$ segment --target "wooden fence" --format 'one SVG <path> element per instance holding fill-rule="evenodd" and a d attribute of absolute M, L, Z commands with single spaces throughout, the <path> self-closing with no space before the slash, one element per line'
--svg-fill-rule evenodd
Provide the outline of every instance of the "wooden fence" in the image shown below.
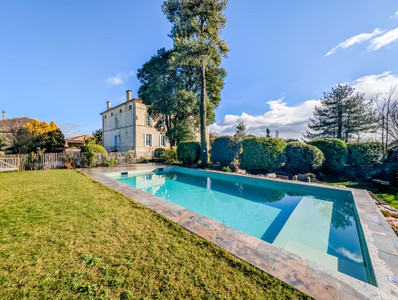
<path fill-rule="evenodd" d="M 61 153 L 52 153 L 36 154 L 36 153 L 12 155 L 0 155 L 0 172 L 22 171 L 31 170 L 38 170 L 61 169 L 65 168 L 68 162 L 75 167 L 85 167 L 85 161 L 80 152 L 63 152 Z M 95 162 L 92 167 L 94 167 L 103 165 L 105 161 L 108 161 L 113 159 L 117 161 L 117 164 L 126 164 L 137 163 L 138 159 L 132 156 L 131 153 L 125 152 L 113 152 L 106 154 L 97 154 Z M 153 158 L 148 156 L 147 158 Z"/>

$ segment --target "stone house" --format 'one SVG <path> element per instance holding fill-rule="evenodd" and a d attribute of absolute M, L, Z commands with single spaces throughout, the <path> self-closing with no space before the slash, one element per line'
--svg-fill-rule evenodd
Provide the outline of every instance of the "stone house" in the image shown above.
<path fill-rule="evenodd" d="M 109 152 L 115 151 L 122 152 L 126 152 L 133 149 L 136 153 L 137 157 L 151 157 L 155 148 L 166 148 L 170 146 L 164 133 L 159 132 L 154 126 L 156 122 L 150 117 L 147 111 L 147 106 L 138 98 L 132 98 L 132 90 L 126 91 L 126 101 L 123 103 L 114 107 L 111 106 L 111 101 L 107 101 L 107 110 L 101 113 L 102 118 L 103 144 L 104 148 Z"/>
<path fill-rule="evenodd" d="M 32 119 L 25 117 L 6 119 L 6 112 L 2 110 L 2 120 L 0 120 L 0 134 L 4 136 L 6 145 L 8 147 L 12 146 L 13 140 L 17 133 L 19 129 L 23 128 L 25 124 L 26 124 L 34 119 Z"/>

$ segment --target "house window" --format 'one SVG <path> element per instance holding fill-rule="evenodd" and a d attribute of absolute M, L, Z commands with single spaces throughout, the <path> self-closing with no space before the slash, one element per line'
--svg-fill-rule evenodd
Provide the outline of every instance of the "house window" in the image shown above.
<path fill-rule="evenodd" d="M 114 146 L 117 150 L 118 144 L 118 137 L 116 134 L 114 137 Z"/>
<path fill-rule="evenodd" d="M 113 116 L 113 112 L 112 111 L 111 116 Z"/>
<path fill-rule="evenodd" d="M 122 113 L 122 109 L 120 109 L 120 113 Z"/>
<path fill-rule="evenodd" d="M 165 147 L 166 147 L 166 138 L 167 140 L 166 136 L 160 135 L 160 146 Z"/>
<path fill-rule="evenodd" d="M 118 118 L 115 118 L 115 129 L 118 129 Z"/>
<path fill-rule="evenodd" d="M 152 119 L 151 118 L 147 113 L 146 118 L 146 126 L 152 126 Z"/>
<path fill-rule="evenodd" d="M 132 105 L 129 105 L 129 110 L 132 110 Z"/>
<path fill-rule="evenodd" d="M 104 119 L 106 119 L 106 115 L 104 115 Z"/>
<path fill-rule="evenodd" d="M 145 146 L 152 146 L 153 144 L 153 138 L 152 134 L 145 134 Z"/>

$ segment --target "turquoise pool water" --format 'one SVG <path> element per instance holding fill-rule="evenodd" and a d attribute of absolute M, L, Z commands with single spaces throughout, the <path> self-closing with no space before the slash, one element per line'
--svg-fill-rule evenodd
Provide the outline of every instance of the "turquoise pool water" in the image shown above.
<path fill-rule="evenodd" d="M 261 187 L 256 181 L 241 183 L 235 181 L 240 179 L 227 179 L 213 178 L 177 172 L 169 172 L 162 174 L 156 174 L 152 172 L 131 177 L 123 176 L 117 179 L 122 182 L 179 205 L 253 236 L 290 251 L 308 259 L 366 282 L 372 283 L 371 267 L 366 261 L 360 241 L 355 210 L 353 200 L 345 196 L 336 197 L 327 189 L 323 196 L 320 192 L 312 193 L 302 191 L 298 192 L 297 187 L 280 189 L 273 188 L 272 183 L 261 183 Z"/>

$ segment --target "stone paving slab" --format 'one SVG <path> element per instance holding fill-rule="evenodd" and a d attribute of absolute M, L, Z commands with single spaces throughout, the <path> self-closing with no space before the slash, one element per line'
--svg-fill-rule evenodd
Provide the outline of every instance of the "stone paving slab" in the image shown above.
<path fill-rule="evenodd" d="M 152 170 L 161 167 L 170 168 L 170 167 L 154 164 L 140 164 L 132 166 L 120 166 L 112 168 L 104 168 L 86 169 L 87 175 L 151 209 L 179 225 L 222 248 L 260 269 L 305 293 L 317 299 L 398 299 L 398 286 L 390 281 L 388 276 L 398 278 L 398 239 L 370 196 L 366 191 L 341 187 L 330 187 L 312 183 L 291 183 L 307 186 L 312 186 L 315 190 L 321 188 L 350 191 L 354 200 L 363 232 L 368 248 L 378 286 L 371 285 L 334 270 L 329 269 L 276 246 L 232 228 L 175 204 L 118 181 L 106 175 L 110 173 L 114 174 L 121 171 Z M 280 180 L 261 177 L 255 177 L 259 180 L 274 181 L 280 182 Z M 222 173 L 224 175 L 254 178 L 250 176 Z M 216 171 L 207 171 L 213 173 L 220 173 Z"/>

